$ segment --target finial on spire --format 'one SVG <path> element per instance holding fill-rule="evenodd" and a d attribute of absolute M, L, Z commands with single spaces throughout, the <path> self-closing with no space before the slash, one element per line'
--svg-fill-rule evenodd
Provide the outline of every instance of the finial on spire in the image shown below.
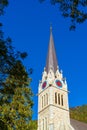
<path fill-rule="evenodd" d="M 50 23 L 50 34 L 52 31 L 52 23 Z"/>

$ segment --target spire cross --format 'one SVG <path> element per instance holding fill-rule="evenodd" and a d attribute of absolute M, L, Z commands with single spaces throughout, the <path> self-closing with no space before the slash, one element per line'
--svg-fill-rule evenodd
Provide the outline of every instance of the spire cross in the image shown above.
<path fill-rule="evenodd" d="M 52 31 L 52 22 L 50 25 L 50 34 Z"/>

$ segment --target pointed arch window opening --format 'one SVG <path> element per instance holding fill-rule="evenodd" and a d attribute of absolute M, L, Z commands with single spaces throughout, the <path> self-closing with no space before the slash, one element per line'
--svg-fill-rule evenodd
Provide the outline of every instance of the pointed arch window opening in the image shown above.
<path fill-rule="evenodd" d="M 61 103 L 62 107 L 64 104 L 63 99 L 63 95 L 61 95 Z"/>
<path fill-rule="evenodd" d="M 55 92 L 55 104 L 57 104 L 57 92 Z"/>
<path fill-rule="evenodd" d="M 58 93 L 58 103 L 60 106 L 60 93 Z"/>

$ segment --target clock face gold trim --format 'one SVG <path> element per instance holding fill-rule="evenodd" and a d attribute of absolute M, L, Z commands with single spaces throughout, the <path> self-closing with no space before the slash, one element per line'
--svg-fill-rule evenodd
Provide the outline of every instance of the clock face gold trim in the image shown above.
<path fill-rule="evenodd" d="M 46 89 L 45 88 L 47 84 L 47 81 L 44 81 L 42 85 L 42 89 Z"/>
<path fill-rule="evenodd" d="M 57 87 L 62 88 L 62 84 L 60 80 L 56 80 L 55 82 L 56 82 Z"/>

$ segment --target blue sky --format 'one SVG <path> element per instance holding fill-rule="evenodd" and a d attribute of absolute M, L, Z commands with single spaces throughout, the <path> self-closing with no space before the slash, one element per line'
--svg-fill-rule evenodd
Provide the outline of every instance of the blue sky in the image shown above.
<path fill-rule="evenodd" d="M 70 21 L 62 17 L 60 12 L 59 11 L 57 6 L 52 6 L 48 3 L 50 2 L 45 2 L 42 4 L 39 3 L 38 0 L 24 0 L 26 1 L 20 0 L 11 0 L 9 5 L 6 9 L 5 11 L 5 15 L 1 17 L 1 21 L 2 21 L 4 25 L 3 29 L 5 33 L 5 36 L 9 36 L 11 37 L 13 41 L 13 45 L 16 49 L 17 50 L 21 51 L 25 51 L 28 53 L 28 57 L 24 60 L 24 65 L 28 68 L 33 68 L 32 81 L 31 86 L 34 93 L 34 104 L 35 102 L 33 109 L 34 110 L 33 119 L 37 119 L 37 102 L 38 84 L 40 79 L 41 81 L 42 73 L 43 71 L 46 63 L 46 59 L 48 47 L 50 30 L 50 23 L 52 23 L 54 40 L 55 44 L 56 52 L 58 60 L 58 64 L 61 70 L 62 68 L 64 76 L 65 77 L 66 77 L 68 85 L 68 88 L 70 92 L 69 95 L 69 101 L 70 107 L 86 104 L 87 104 L 87 22 L 81 25 L 78 25 L 76 31 L 73 32 L 69 31 Z"/>

